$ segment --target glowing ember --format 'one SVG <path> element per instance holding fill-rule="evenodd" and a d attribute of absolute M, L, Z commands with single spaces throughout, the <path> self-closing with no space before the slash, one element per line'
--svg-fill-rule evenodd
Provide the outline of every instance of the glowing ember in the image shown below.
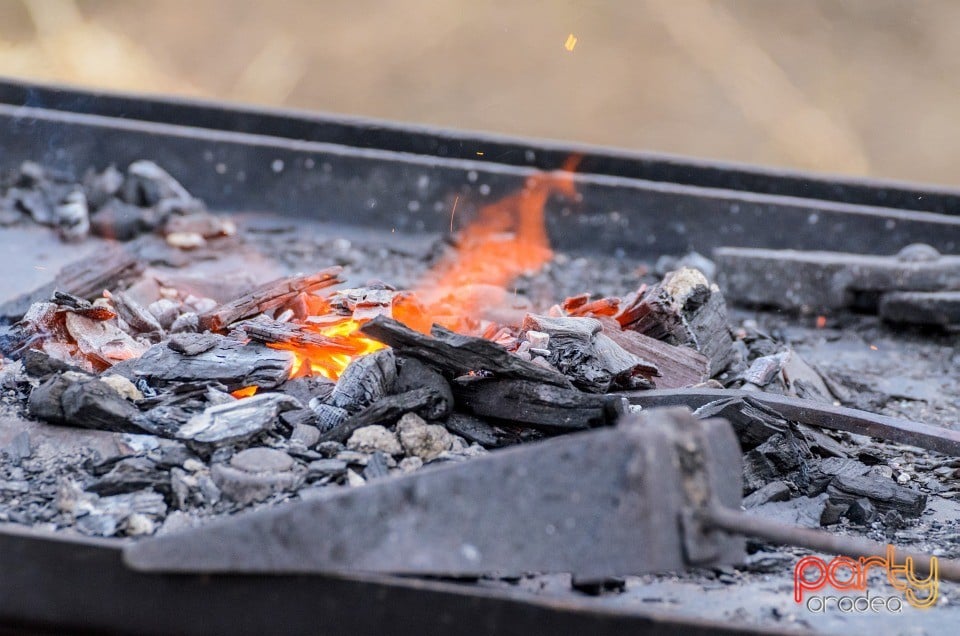
<path fill-rule="evenodd" d="M 571 174 L 581 159 L 573 156 L 560 172 L 538 174 L 530 177 L 521 191 L 480 209 L 476 219 L 461 231 L 456 252 L 442 261 L 424 277 L 414 292 L 397 294 L 384 312 L 410 327 L 426 334 L 434 322 L 456 331 L 495 334 L 500 331 L 483 319 L 485 311 L 507 305 L 508 296 L 507 287 L 519 276 L 537 271 L 552 258 L 544 217 L 546 203 L 551 195 L 560 194 L 570 197 L 576 195 Z M 304 294 L 299 300 L 309 316 L 301 326 L 330 340 L 330 346 L 283 343 L 270 343 L 271 347 L 296 353 L 292 377 L 318 374 L 335 381 L 354 358 L 382 349 L 384 345 L 363 335 L 357 330 L 371 317 L 366 314 L 359 320 L 353 314 L 343 315 L 343 307 L 333 307 L 329 299 Z M 458 196 L 451 212 L 451 229 L 459 200 Z"/>
<path fill-rule="evenodd" d="M 256 394 L 258 387 L 256 386 L 248 386 L 236 390 L 231 393 L 232 396 L 238 399 L 250 397 Z"/>
<path fill-rule="evenodd" d="M 579 39 L 572 33 L 570 33 L 567 38 L 564 44 L 564 48 L 571 53 L 574 49 Z"/>

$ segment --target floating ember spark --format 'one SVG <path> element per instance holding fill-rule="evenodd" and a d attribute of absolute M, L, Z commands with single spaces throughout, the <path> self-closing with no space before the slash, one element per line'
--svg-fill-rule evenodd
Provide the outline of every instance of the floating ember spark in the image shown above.
<path fill-rule="evenodd" d="M 569 52 L 573 51 L 579 39 L 572 33 L 570 33 L 567 38 L 564 44 L 564 48 Z"/>

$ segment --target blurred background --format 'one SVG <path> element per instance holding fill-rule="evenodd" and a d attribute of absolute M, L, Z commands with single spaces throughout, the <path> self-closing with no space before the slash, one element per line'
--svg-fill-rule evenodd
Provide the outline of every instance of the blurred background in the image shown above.
<path fill-rule="evenodd" d="M 959 185 L 960 151 L 960 2 L 871 0 L 710 2 L 705 0 L 569 2 L 434 0 L 329 2 L 312 0 L 0 0 L 0 75 L 126 90 L 169 93 L 337 112 L 397 120 L 833 172 Z"/>

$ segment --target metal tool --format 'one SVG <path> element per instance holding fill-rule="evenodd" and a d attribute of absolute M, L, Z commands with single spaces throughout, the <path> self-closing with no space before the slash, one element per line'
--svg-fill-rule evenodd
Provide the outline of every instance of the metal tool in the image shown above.
<path fill-rule="evenodd" d="M 885 544 L 763 521 L 740 511 L 741 453 L 731 426 L 721 419 L 698 420 L 686 409 L 661 409 L 627 418 L 614 428 L 577 434 L 498 452 L 459 466 L 443 467 L 245 515 L 199 528 L 131 544 L 125 551 L 125 563 L 139 570 L 187 573 L 346 573 L 357 572 L 459 576 L 537 572 L 569 572 L 586 581 L 624 575 L 736 563 L 743 558 L 744 535 L 857 557 L 884 554 Z M 941 578 L 960 581 L 960 562 L 940 561 Z M 928 556 L 905 553 L 921 572 L 930 565 Z"/>

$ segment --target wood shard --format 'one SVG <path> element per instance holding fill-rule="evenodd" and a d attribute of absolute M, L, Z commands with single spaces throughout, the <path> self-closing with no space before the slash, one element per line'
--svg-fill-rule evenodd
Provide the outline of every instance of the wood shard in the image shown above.
<path fill-rule="evenodd" d="M 365 334 L 396 349 L 398 353 L 418 359 L 452 377 L 480 371 L 487 371 L 500 377 L 523 378 L 556 386 L 570 386 L 569 380 L 559 372 L 538 366 L 511 353 L 495 343 L 479 338 L 457 334 L 437 325 L 432 328 L 432 338 L 409 328 L 395 320 L 379 316 L 359 329 Z"/>
<path fill-rule="evenodd" d="M 266 393 L 224 404 L 209 407 L 189 420 L 177 433 L 178 438 L 195 442 L 216 445 L 229 444 L 246 440 L 273 428 L 276 424 L 281 411 L 304 408 L 299 401 L 289 396 L 276 393 Z"/>
<path fill-rule="evenodd" d="M 293 300 L 300 293 L 314 291 L 340 283 L 339 275 L 343 268 L 338 266 L 328 268 L 312 274 L 287 277 L 264 284 L 250 291 L 238 298 L 201 315 L 199 324 L 203 330 L 218 331 L 237 321 L 284 305 Z"/>
<path fill-rule="evenodd" d="M 709 360 L 702 354 L 690 347 L 673 345 L 630 330 L 621 330 L 618 323 L 608 318 L 601 318 L 601 322 L 605 328 L 604 333 L 624 349 L 655 366 L 660 374 L 653 381 L 659 389 L 670 389 L 690 387 L 706 381 L 709 376 Z"/>

